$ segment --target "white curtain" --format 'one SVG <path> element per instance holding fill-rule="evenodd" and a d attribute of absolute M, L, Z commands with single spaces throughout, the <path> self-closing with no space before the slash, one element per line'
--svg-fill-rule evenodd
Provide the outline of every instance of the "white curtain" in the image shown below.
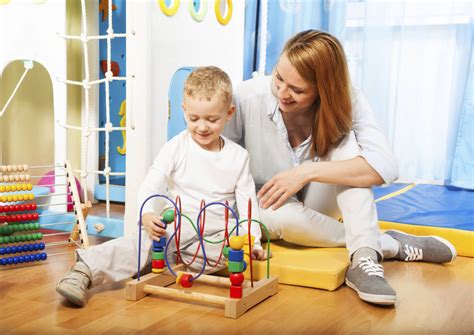
<path fill-rule="evenodd" d="M 473 6 L 472 1 L 422 1 L 416 0 L 395 2 L 368 0 L 366 1 L 349 1 L 347 8 L 346 26 L 343 38 L 353 82 L 356 87 L 360 87 L 370 101 L 379 124 L 388 137 L 399 160 L 401 181 L 421 181 L 443 183 L 450 178 L 463 101 L 466 94 L 474 94 L 466 91 L 472 47 L 472 34 Z"/>

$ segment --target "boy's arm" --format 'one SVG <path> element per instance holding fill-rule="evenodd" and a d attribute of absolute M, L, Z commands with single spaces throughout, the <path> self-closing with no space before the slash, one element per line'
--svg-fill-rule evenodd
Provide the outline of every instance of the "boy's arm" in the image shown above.
<path fill-rule="evenodd" d="M 249 159 L 248 153 L 246 153 L 245 159 L 243 165 L 242 171 L 236 185 L 235 192 L 237 206 L 241 220 L 248 218 L 248 202 L 251 198 L 252 206 L 251 212 L 252 216 L 252 219 L 260 220 L 260 216 L 258 203 L 255 190 L 255 184 L 250 172 Z M 250 232 L 255 238 L 254 249 L 262 249 L 260 240 L 262 236 L 260 226 L 256 222 L 252 222 Z M 246 228 L 247 224 L 245 224 Z"/>

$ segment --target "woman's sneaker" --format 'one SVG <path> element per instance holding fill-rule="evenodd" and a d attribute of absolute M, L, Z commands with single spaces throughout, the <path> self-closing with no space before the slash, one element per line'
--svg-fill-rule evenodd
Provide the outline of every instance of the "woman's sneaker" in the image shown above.
<path fill-rule="evenodd" d="M 370 248 L 363 247 L 359 249 L 354 253 L 351 265 L 347 270 L 345 280 L 346 285 L 355 290 L 361 299 L 367 302 L 383 305 L 394 305 L 396 301 L 396 293 L 390 286 L 384 277 L 384 273 L 383 266 L 378 263 L 378 256 L 376 251 Z"/>
<path fill-rule="evenodd" d="M 385 233 L 397 241 L 400 245 L 399 251 L 396 257 L 397 258 L 404 261 L 421 261 L 437 263 L 448 263 L 454 261 L 457 255 L 454 246 L 449 241 L 437 236 L 417 236 L 394 230 L 387 230 Z"/>
<path fill-rule="evenodd" d="M 57 292 L 70 302 L 81 307 L 85 305 L 87 301 L 87 291 L 90 286 L 92 276 L 89 268 L 84 262 L 78 261 L 74 266 L 63 278 L 58 281 L 56 289 Z"/>

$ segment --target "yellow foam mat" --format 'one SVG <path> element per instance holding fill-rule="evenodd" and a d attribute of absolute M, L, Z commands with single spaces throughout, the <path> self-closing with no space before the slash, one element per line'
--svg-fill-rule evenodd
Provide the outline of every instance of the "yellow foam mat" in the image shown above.
<path fill-rule="evenodd" d="M 270 275 L 279 277 L 279 283 L 323 289 L 331 291 L 336 290 L 343 283 L 346 270 L 349 264 L 348 254 L 346 248 L 311 248 L 299 246 L 282 241 L 274 241 L 271 245 L 272 256 L 270 264 Z M 266 277 L 267 266 L 265 261 L 253 261 L 253 271 L 254 279 L 261 279 Z M 245 273 L 246 279 L 251 276 L 248 268 Z"/>
<path fill-rule="evenodd" d="M 448 228 L 443 228 L 427 226 L 420 226 L 383 221 L 379 221 L 380 228 L 384 230 L 393 229 L 399 230 L 410 234 L 419 235 L 435 235 L 443 238 L 451 242 L 455 246 L 458 256 L 474 257 L 474 232 Z"/>

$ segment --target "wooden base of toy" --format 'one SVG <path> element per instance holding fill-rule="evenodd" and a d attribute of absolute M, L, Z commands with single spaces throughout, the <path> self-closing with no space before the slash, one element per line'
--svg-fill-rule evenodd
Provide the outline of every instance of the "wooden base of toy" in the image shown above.
<path fill-rule="evenodd" d="M 126 300 L 136 301 L 142 299 L 148 294 L 155 294 L 161 297 L 206 303 L 223 307 L 225 316 L 231 318 L 237 318 L 253 307 L 267 298 L 277 293 L 278 287 L 278 277 L 272 277 L 254 281 L 254 285 L 252 288 L 249 281 L 243 282 L 243 298 L 237 299 L 202 293 L 192 291 L 192 288 L 186 289 L 181 289 L 169 288 L 168 286 L 175 283 L 175 277 L 168 271 L 159 274 L 151 273 L 141 277 L 140 280 L 133 280 L 126 283 Z M 201 275 L 196 282 L 222 286 L 230 286 L 230 280 L 227 278 L 208 275 Z M 175 270 L 182 270 L 182 266 L 178 266 Z"/>

